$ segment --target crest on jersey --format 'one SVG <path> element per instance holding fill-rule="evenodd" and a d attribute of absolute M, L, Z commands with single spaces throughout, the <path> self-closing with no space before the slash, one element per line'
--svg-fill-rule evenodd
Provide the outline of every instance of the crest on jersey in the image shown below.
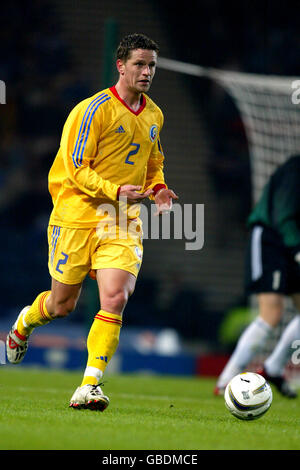
<path fill-rule="evenodd" d="M 149 135 L 150 137 L 151 142 L 154 142 L 157 136 L 158 130 L 158 126 L 156 125 L 152 125 L 150 129 Z"/>

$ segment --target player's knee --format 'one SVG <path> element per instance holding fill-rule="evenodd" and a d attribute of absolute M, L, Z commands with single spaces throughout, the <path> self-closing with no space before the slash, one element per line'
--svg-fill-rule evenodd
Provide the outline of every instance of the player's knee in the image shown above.
<path fill-rule="evenodd" d="M 282 317 L 284 309 L 284 305 L 283 296 L 280 294 L 261 294 L 258 296 L 259 302 L 260 315 L 265 322 L 266 322 L 271 326 L 275 326 L 278 324 Z"/>
<path fill-rule="evenodd" d="M 263 320 L 269 324 L 269 325 L 274 327 L 277 326 L 281 319 L 283 314 L 283 311 L 280 305 L 273 303 L 275 304 L 271 304 L 266 308 L 262 310 L 260 315 Z"/>
<path fill-rule="evenodd" d="M 69 299 L 63 302 L 55 302 L 53 307 L 53 311 L 51 312 L 51 316 L 54 318 L 63 318 L 67 316 L 75 309 L 76 305 L 76 300 L 72 299 Z"/>
<path fill-rule="evenodd" d="M 261 313 L 260 317 L 270 326 L 272 327 L 276 327 L 279 323 L 282 317 L 282 311 L 276 309 L 272 309 L 274 310 L 265 311 L 262 313 Z"/>
<path fill-rule="evenodd" d="M 120 290 L 115 292 L 108 296 L 106 296 L 101 305 L 103 309 L 113 313 L 117 313 L 120 314 L 122 313 L 127 303 L 128 299 L 129 293 L 123 290 Z"/>

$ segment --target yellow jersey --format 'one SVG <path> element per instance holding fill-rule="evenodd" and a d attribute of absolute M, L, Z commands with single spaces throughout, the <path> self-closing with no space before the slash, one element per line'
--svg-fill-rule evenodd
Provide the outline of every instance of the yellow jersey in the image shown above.
<path fill-rule="evenodd" d="M 159 136 L 163 125 L 163 114 L 159 107 L 146 95 L 142 94 L 140 108 L 135 113 L 119 96 L 115 87 L 111 87 L 99 92 L 76 105 L 70 113 L 64 125 L 59 149 L 49 173 L 49 189 L 54 206 L 50 218 L 49 224 L 65 227 L 84 228 L 95 228 L 100 221 L 96 211 L 100 205 L 110 203 L 118 207 L 118 194 L 120 186 L 128 184 L 141 186 L 143 191 L 167 186 L 164 179 L 163 166 L 164 158 Z M 131 218 L 138 217 L 140 204 L 137 204 L 137 211 Z"/>

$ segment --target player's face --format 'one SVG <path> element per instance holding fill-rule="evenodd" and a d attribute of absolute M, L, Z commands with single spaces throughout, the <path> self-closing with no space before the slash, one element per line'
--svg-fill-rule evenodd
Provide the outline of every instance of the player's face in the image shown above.
<path fill-rule="evenodd" d="M 157 61 L 157 53 L 151 50 L 137 49 L 132 51 L 130 56 L 126 62 L 119 61 L 119 69 L 122 79 L 126 85 L 129 90 L 137 93 L 146 92 L 149 90 L 153 78 L 155 73 Z"/>

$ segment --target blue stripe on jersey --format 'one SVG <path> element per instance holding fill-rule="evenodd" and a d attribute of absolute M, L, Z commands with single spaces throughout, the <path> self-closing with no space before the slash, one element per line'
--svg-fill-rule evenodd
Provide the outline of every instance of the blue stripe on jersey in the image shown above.
<path fill-rule="evenodd" d="M 88 117 L 87 115 L 87 119 L 90 117 L 87 128 L 87 132 L 84 141 L 84 143 L 81 150 L 80 157 L 80 162 L 78 162 L 78 158 L 77 157 L 77 162 L 81 167 L 82 163 L 82 158 L 86 143 L 90 130 L 91 123 L 94 115 L 97 110 L 101 104 L 106 103 L 104 102 L 110 100 L 110 96 L 106 95 L 100 102 L 96 103 L 95 102 L 93 113 L 91 108 Z M 77 153 L 79 158 L 79 154 L 80 148 Z M 91 112 L 91 116 L 90 114 Z"/>
<path fill-rule="evenodd" d="M 72 155 L 73 161 L 75 166 L 77 167 L 74 157 L 76 153 L 77 149 L 77 146 L 79 142 L 79 138 L 81 134 L 82 128 L 84 124 L 86 115 L 88 113 L 89 109 L 98 99 L 103 97 L 106 94 L 102 93 L 100 95 L 95 98 L 91 102 L 88 106 L 83 117 L 79 131 L 75 146 L 75 148 Z"/>
<path fill-rule="evenodd" d="M 158 142 L 158 146 L 159 152 L 163 155 L 162 147 L 161 146 L 159 138 L 157 141 Z"/>
<path fill-rule="evenodd" d="M 87 108 L 83 117 L 77 139 L 74 151 L 72 155 L 73 163 L 77 169 L 82 163 L 82 157 L 85 146 L 89 132 L 90 128 L 90 124 L 95 112 L 101 104 L 110 99 L 110 97 L 106 94 L 102 93 L 91 102 Z M 87 133 L 85 138 L 83 147 L 81 148 L 84 137 L 85 135 L 86 129 L 87 127 Z M 81 160 L 79 163 L 80 150 L 81 152 Z"/>
<path fill-rule="evenodd" d="M 93 117 L 98 107 L 106 101 L 110 99 L 112 99 L 108 96 L 107 96 L 100 101 L 94 109 L 91 115 L 88 123 L 86 136 L 81 150 L 79 166 L 83 165 L 82 164 L 83 153 L 85 148 L 87 139 L 89 134 L 90 129 L 90 125 Z M 92 110 L 91 108 L 90 113 Z"/>

